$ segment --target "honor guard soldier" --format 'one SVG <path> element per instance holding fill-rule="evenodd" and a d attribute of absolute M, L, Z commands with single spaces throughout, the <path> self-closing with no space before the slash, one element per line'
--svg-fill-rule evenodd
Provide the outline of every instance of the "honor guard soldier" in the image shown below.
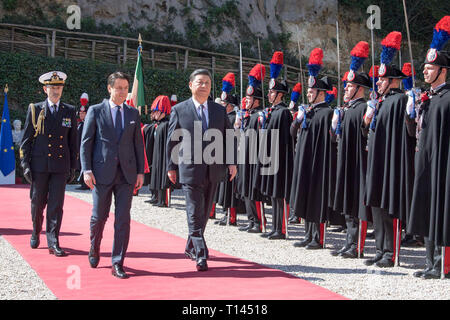
<path fill-rule="evenodd" d="M 288 205 L 291 190 L 290 183 L 293 167 L 293 144 L 289 132 L 292 121 L 292 115 L 287 106 L 283 101 L 284 96 L 288 94 L 289 90 L 287 83 L 283 80 L 276 79 L 281 71 L 283 64 L 283 52 L 277 51 L 273 56 L 270 65 L 270 73 L 271 79 L 269 85 L 268 102 L 272 105 L 264 111 L 264 116 L 265 120 L 262 128 L 267 134 L 266 144 L 259 148 L 267 148 L 266 152 L 262 151 L 264 155 L 270 155 L 270 161 L 260 161 L 264 164 L 259 165 L 257 170 L 261 170 L 256 182 L 259 187 L 262 194 L 271 198 L 272 206 L 272 231 L 269 233 L 264 233 L 260 236 L 266 237 L 270 240 L 285 239 L 287 232 L 287 221 L 289 212 Z M 278 150 L 272 150 L 273 145 L 277 146 Z M 275 143 L 271 139 L 276 139 Z"/>
<path fill-rule="evenodd" d="M 381 64 L 379 70 L 378 91 L 380 98 L 377 100 L 373 99 L 369 101 L 362 127 L 363 134 L 368 136 L 368 157 L 365 194 L 364 203 L 371 207 L 375 237 L 376 253 L 375 257 L 365 261 L 366 266 L 375 264 L 379 267 L 393 267 L 398 260 L 400 221 L 406 218 L 409 209 L 414 171 L 414 139 L 408 136 L 404 119 L 407 97 L 399 88 L 401 80 L 406 77 L 397 66 L 390 64 L 401 45 L 401 33 L 395 31 L 388 34 L 382 42 Z"/>
<path fill-rule="evenodd" d="M 50 254 L 57 256 L 66 256 L 66 252 L 59 247 L 59 234 L 62 220 L 65 189 L 66 184 L 74 180 L 78 157 L 76 112 L 74 107 L 60 101 L 67 76 L 63 72 L 53 71 L 42 75 L 39 79 L 48 98 L 44 101 L 29 106 L 20 150 L 21 164 L 24 170 L 24 177 L 31 185 L 30 195 L 31 199 L 31 212 L 33 228 L 30 242 L 31 248 L 39 247 L 43 220 L 43 211 L 47 205 L 46 226 L 47 241 Z"/>
<path fill-rule="evenodd" d="M 297 136 L 294 161 L 290 202 L 292 210 L 297 217 L 305 219 L 305 236 L 303 240 L 294 243 L 294 247 L 304 247 L 308 249 L 323 249 L 324 223 L 329 218 L 331 211 L 329 204 L 329 194 L 333 187 L 329 187 L 333 176 L 331 160 L 335 158 L 336 150 L 336 145 L 331 143 L 330 131 L 333 111 L 326 101 L 327 91 L 332 91 L 332 86 L 328 77 L 317 78 L 323 62 L 323 49 L 316 48 L 311 51 L 308 66 L 309 75 L 307 96 L 309 107 L 301 105 L 290 129 L 292 137 Z"/>
<path fill-rule="evenodd" d="M 88 107 L 89 98 L 87 93 L 83 93 L 80 98 L 80 101 L 81 105 L 78 112 L 78 116 L 79 118 L 77 127 L 78 139 L 78 148 L 80 148 L 81 144 L 82 130 L 83 132 L 84 123 L 84 119 L 85 119 Z M 79 180 L 80 186 L 75 189 L 79 190 L 89 190 L 89 188 L 84 182 L 83 176 L 81 174 Z M 77 170 L 81 171 L 81 163 L 79 158 L 78 156 L 77 166 Z"/>
<path fill-rule="evenodd" d="M 240 196 L 244 201 L 248 220 L 248 224 L 238 229 L 241 231 L 246 231 L 250 233 L 261 233 L 265 228 L 266 220 L 265 220 L 263 203 L 264 199 L 256 183 L 256 177 L 260 175 L 257 169 L 260 137 L 259 136 L 259 113 L 263 110 L 262 106 L 263 94 L 261 87 L 265 74 L 265 67 L 261 64 L 257 64 L 251 70 L 248 77 L 249 81 L 249 85 L 246 90 L 245 103 L 248 115 L 242 117 L 236 124 L 235 128 L 240 130 L 244 137 L 241 141 L 245 141 L 239 146 L 242 152 L 238 168 L 238 192 Z"/>
<path fill-rule="evenodd" d="M 427 53 L 423 68 L 424 80 L 431 88 L 420 98 L 416 95 L 415 100 L 421 102 L 416 113 L 412 94 L 408 102 L 406 120 L 410 134 L 417 137 L 417 146 L 415 158 L 415 176 L 410 217 L 407 231 L 411 234 L 424 236 L 426 251 L 426 269 L 415 272 L 414 276 L 424 279 L 432 279 L 448 277 L 449 268 L 450 242 L 450 142 L 450 84 L 446 82 L 450 68 L 450 53 L 442 50 L 450 37 L 450 16 L 445 16 L 435 25 L 432 43 Z"/>
<path fill-rule="evenodd" d="M 344 107 L 341 111 L 335 110 L 333 117 L 331 134 L 333 139 L 339 139 L 337 165 L 337 175 L 334 202 L 334 210 L 345 215 L 347 235 L 345 245 L 339 250 L 332 252 L 332 255 L 348 258 L 355 258 L 363 256 L 362 252 L 363 246 L 361 240 L 365 237 L 368 209 L 363 202 L 367 162 L 367 153 L 365 149 L 367 144 L 367 139 L 360 130 L 367 105 L 364 95 L 372 86 L 369 74 L 358 71 L 368 57 L 369 51 L 369 46 L 368 42 L 360 41 L 351 52 L 351 58 L 350 71 L 346 73 L 345 82 Z M 363 230 L 358 230 L 361 223 Z"/>

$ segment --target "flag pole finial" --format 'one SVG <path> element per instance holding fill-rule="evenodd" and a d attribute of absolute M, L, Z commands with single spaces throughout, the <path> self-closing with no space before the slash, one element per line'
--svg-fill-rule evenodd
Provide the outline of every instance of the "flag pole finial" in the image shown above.
<path fill-rule="evenodd" d="M 138 41 L 138 52 L 141 53 L 142 51 L 142 38 L 140 33 L 139 32 Z"/>
<path fill-rule="evenodd" d="M 9 90 L 8 85 L 7 83 L 5 86 L 4 92 L 7 93 L 8 93 Z"/>

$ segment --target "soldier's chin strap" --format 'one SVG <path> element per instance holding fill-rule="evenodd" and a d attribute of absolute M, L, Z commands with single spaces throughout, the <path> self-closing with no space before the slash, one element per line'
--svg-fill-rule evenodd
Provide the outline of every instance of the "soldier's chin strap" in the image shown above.
<path fill-rule="evenodd" d="M 437 80 L 440 76 L 442 72 L 443 67 L 439 67 L 439 70 L 436 77 L 435 78 L 431 83 L 433 83 L 437 81 Z"/>
<path fill-rule="evenodd" d="M 360 85 L 357 85 L 357 87 L 354 93 L 351 97 L 352 98 L 348 99 L 348 101 L 352 101 L 353 100 L 355 96 L 358 92 L 360 88 Z"/>
<path fill-rule="evenodd" d="M 392 83 L 392 78 L 387 78 L 389 79 L 389 83 L 385 90 L 381 93 L 383 94 L 380 94 L 380 97 L 384 96 L 387 92 L 389 89 L 390 91 L 390 86 Z"/>

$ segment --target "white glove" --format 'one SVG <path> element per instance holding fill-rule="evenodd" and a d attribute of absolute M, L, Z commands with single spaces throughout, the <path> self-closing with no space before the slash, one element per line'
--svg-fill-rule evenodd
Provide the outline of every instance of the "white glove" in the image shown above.
<path fill-rule="evenodd" d="M 333 116 L 331 124 L 332 130 L 335 131 L 337 127 L 340 115 L 340 111 L 336 109 L 337 110 L 334 110 Z"/>
<path fill-rule="evenodd" d="M 300 123 L 301 121 L 302 123 L 305 113 L 304 107 L 303 109 L 302 107 L 300 108 L 299 109 L 297 113 L 296 121 Z"/>
<path fill-rule="evenodd" d="M 412 88 L 412 89 L 407 91 L 406 94 L 408 97 L 408 99 L 406 107 L 406 111 L 408 115 L 410 115 L 415 107 L 419 104 L 420 99 L 419 99 L 421 92 L 421 90 L 417 88 Z"/>
<path fill-rule="evenodd" d="M 241 128 L 241 124 L 242 122 L 241 118 L 240 113 L 236 116 L 234 126 L 234 130 L 235 128 L 236 130 Z"/>
<path fill-rule="evenodd" d="M 372 100 L 367 101 L 367 107 L 365 116 L 367 119 L 371 119 L 373 116 L 374 115 L 377 103 L 378 102 L 374 99 L 370 99 Z"/>

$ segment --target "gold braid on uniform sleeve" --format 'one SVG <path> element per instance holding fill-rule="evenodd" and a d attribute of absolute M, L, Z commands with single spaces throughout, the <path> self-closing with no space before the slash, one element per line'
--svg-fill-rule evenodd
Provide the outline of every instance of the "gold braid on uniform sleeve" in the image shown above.
<path fill-rule="evenodd" d="M 32 122 L 35 132 L 34 138 L 35 137 L 39 134 L 44 134 L 44 127 L 45 113 L 45 109 L 42 109 L 39 114 L 37 121 L 37 125 L 36 123 L 35 116 L 35 107 L 33 103 L 30 104 L 30 105 L 32 116 Z"/>

